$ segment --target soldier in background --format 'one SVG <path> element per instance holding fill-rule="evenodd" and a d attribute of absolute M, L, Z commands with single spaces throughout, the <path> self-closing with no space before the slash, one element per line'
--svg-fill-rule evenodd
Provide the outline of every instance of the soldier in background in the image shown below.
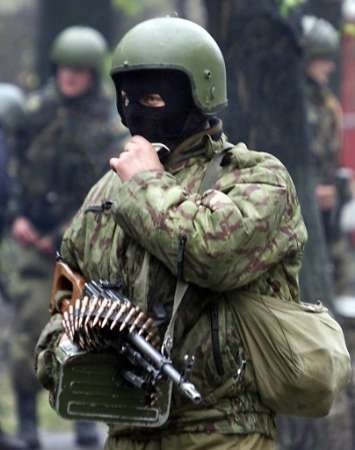
<path fill-rule="evenodd" d="M 18 420 L 18 433 L 32 450 L 40 447 L 36 409 L 36 402 L 39 386 L 33 371 L 33 349 L 46 319 L 48 297 L 52 274 L 52 265 L 63 230 L 82 201 L 91 185 L 107 170 L 107 158 L 119 150 L 122 137 L 121 126 L 112 100 L 104 94 L 102 87 L 102 73 L 107 53 L 106 43 L 101 34 L 92 28 L 76 26 L 68 28 L 58 35 L 52 47 L 51 58 L 54 76 L 42 90 L 31 95 L 27 101 L 25 134 L 26 150 L 18 159 L 17 180 L 21 187 L 14 203 L 15 207 L 11 232 L 18 249 L 18 257 L 12 269 L 16 271 L 18 282 L 11 288 L 11 294 L 16 304 L 16 323 L 11 351 L 13 380 L 15 389 Z M 93 445 L 97 443 L 97 434 L 92 425 L 79 423 L 76 426 L 76 440 L 79 445 Z"/>
<path fill-rule="evenodd" d="M 339 49 L 339 34 L 332 24 L 321 18 L 313 16 L 306 16 L 302 18 L 306 84 L 306 110 L 309 127 L 310 148 L 316 182 L 315 193 L 320 212 L 330 260 L 330 269 L 332 276 L 335 290 L 338 295 L 344 291 L 349 283 L 350 279 L 348 258 L 350 258 L 345 237 L 340 233 L 339 218 L 341 208 L 350 197 L 349 183 L 347 171 L 339 166 L 339 159 L 342 142 L 342 111 L 339 101 L 329 87 L 331 76 L 336 68 L 336 56 Z M 298 449 L 330 449 L 335 450 L 339 449 L 350 448 L 353 436 L 350 408 L 351 404 L 348 392 L 343 392 L 339 396 L 328 416 L 321 420 L 303 420 L 304 428 L 299 426 L 294 428 L 294 434 L 290 438 L 291 446 L 283 448 Z M 302 418 L 297 424 L 302 424 Z"/>
<path fill-rule="evenodd" d="M 329 80 L 336 67 L 335 58 L 339 48 L 339 38 L 337 30 L 326 20 L 312 16 L 305 16 L 302 21 L 305 58 L 306 86 L 307 114 L 310 132 L 310 147 L 316 179 L 316 198 L 320 209 L 324 232 L 332 263 L 332 270 L 337 294 L 344 290 L 347 279 L 344 255 L 344 242 L 339 230 L 339 223 L 340 211 L 345 202 L 350 199 L 347 178 L 349 174 L 339 168 L 339 157 L 342 141 L 342 111 L 338 100 L 329 87 Z"/>
<path fill-rule="evenodd" d="M 0 240 L 5 227 L 6 217 L 6 211 L 10 194 L 10 178 L 8 168 L 8 163 L 12 153 L 15 151 L 16 139 L 16 133 L 18 129 L 23 123 L 23 116 L 24 96 L 20 89 L 13 85 L 5 83 L 0 83 Z M 0 423 L 0 450 L 21 450 L 26 448 L 24 443 L 18 439 L 7 434 L 3 430 Z M 4 292 L 0 281 L 0 298 L 4 299 Z M 0 275 L 2 270 L 2 258 L 0 258 Z"/>
<path fill-rule="evenodd" d="M 20 89 L 13 85 L 5 83 L 0 83 L 0 237 L 5 227 L 6 215 L 6 211 L 10 192 L 9 173 L 8 169 L 10 156 L 15 150 L 16 134 L 18 129 L 23 125 L 24 115 L 24 96 Z"/>

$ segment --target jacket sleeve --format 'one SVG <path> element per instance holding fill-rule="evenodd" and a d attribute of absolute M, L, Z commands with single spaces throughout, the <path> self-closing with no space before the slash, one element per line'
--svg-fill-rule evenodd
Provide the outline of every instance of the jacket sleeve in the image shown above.
<path fill-rule="evenodd" d="M 7 170 L 8 152 L 5 139 L 5 136 L 3 132 L 0 127 L 0 235 L 4 226 L 5 218 L 5 212 L 7 207 L 9 195 L 9 180 Z"/>
<path fill-rule="evenodd" d="M 121 186 L 117 176 L 113 171 L 109 171 L 92 187 L 80 208 L 72 219 L 70 224 L 64 233 L 60 250 L 61 255 L 66 263 L 74 270 L 87 277 L 94 278 L 96 275 L 99 279 L 103 277 L 102 265 L 106 267 L 110 264 L 103 264 L 106 254 L 103 247 L 107 248 L 109 245 L 119 247 L 123 237 L 122 230 L 115 234 L 115 223 L 111 215 L 105 215 L 101 209 L 101 214 L 95 211 L 87 215 L 88 209 L 100 207 L 104 203 L 112 198 L 116 198 L 116 187 Z M 109 234 L 105 233 L 98 240 L 99 234 L 98 232 L 101 227 L 105 227 L 103 221 L 106 223 L 110 217 L 112 224 Z M 98 216 L 101 216 L 101 220 L 97 223 Z M 91 271 L 93 266 L 95 266 L 95 272 Z M 112 189 L 115 193 L 110 193 Z"/>
<path fill-rule="evenodd" d="M 127 182 L 121 184 L 115 211 L 117 221 L 123 230 L 167 266 L 172 273 L 177 275 L 177 263 L 181 237 L 186 236 L 183 277 L 187 282 L 217 291 L 236 289 L 251 282 L 281 260 L 289 251 L 302 247 L 306 235 L 296 195 L 291 180 L 287 181 L 282 185 L 253 182 L 232 185 L 227 192 L 208 190 L 202 195 L 189 193 L 180 186 L 174 176 L 166 172 L 147 171 L 137 175 Z"/>
<path fill-rule="evenodd" d="M 58 364 L 55 357 L 55 349 L 63 333 L 62 321 L 60 314 L 54 314 L 51 318 L 42 331 L 35 348 L 35 372 L 40 383 L 46 390 L 53 391 L 56 385 L 58 374 Z"/>
<path fill-rule="evenodd" d="M 85 218 L 81 208 L 77 213 L 73 219 L 70 225 L 64 233 L 63 238 L 61 242 L 60 248 L 60 252 L 61 256 L 68 265 L 75 271 L 79 272 L 84 263 L 85 245 L 85 229 L 84 224 Z"/>

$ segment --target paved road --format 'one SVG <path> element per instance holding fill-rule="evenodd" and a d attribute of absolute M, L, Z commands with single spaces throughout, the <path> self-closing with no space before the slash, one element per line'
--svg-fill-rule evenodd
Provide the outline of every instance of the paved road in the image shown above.
<path fill-rule="evenodd" d="M 100 427 L 100 446 L 96 447 L 78 447 L 75 445 L 73 433 L 65 432 L 55 433 L 53 432 L 41 431 L 41 436 L 42 450 L 82 450 L 86 449 L 95 450 L 102 450 L 103 448 L 105 436 L 105 429 Z"/>

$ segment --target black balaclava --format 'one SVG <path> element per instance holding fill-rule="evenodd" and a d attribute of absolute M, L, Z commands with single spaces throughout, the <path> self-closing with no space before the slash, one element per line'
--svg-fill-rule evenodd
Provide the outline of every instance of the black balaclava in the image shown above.
<path fill-rule="evenodd" d="M 184 139 L 205 128 L 208 119 L 195 107 L 192 97 L 190 82 L 187 76 L 182 72 L 175 70 L 139 70 L 116 75 L 114 79 L 117 93 L 117 107 L 123 123 L 128 127 L 132 135 L 141 135 L 151 142 L 160 142 L 173 149 Z M 165 106 L 159 107 L 144 106 L 141 102 L 142 98 L 148 94 L 159 94 L 165 102 Z M 128 100 L 127 105 L 123 101 L 121 91 L 126 93 Z"/>

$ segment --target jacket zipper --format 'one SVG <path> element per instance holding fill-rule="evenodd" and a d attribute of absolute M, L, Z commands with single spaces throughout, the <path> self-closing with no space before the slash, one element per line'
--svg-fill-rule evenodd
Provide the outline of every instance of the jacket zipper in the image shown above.
<path fill-rule="evenodd" d="M 212 351 L 217 372 L 219 376 L 224 376 L 224 370 L 219 337 L 219 317 L 218 304 L 210 304 L 210 317 L 211 331 Z"/>

